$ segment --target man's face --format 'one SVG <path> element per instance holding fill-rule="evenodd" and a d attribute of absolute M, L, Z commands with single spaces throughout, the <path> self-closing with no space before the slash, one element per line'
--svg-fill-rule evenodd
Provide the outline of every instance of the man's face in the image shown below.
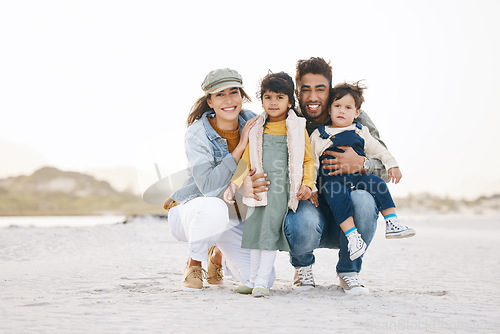
<path fill-rule="evenodd" d="M 307 119 L 313 121 L 322 122 L 328 117 L 327 108 L 328 110 L 329 88 L 329 83 L 325 76 L 321 74 L 315 74 L 309 73 L 301 76 L 298 96 L 299 103 L 302 112 Z"/>

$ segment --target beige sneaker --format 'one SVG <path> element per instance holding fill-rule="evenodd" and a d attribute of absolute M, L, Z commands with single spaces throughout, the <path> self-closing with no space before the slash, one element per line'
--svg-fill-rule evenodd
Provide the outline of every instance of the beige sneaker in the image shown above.
<path fill-rule="evenodd" d="M 201 291 L 203 287 L 203 279 L 206 275 L 206 271 L 202 267 L 198 266 L 192 266 L 186 268 L 184 274 L 184 279 L 182 285 L 182 290 L 193 291 Z"/>
<path fill-rule="evenodd" d="M 311 289 L 315 287 L 315 284 L 312 271 L 312 265 L 305 267 L 301 267 L 295 268 L 295 271 L 293 283 L 293 289 L 296 290 L 306 290 Z"/>
<path fill-rule="evenodd" d="M 346 294 L 351 295 L 365 295 L 369 294 L 369 289 L 364 286 L 361 281 L 357 273 L 353 275 L 339 275 L 339 284 Z"/>
<path fill-rule="evenodd" d="M 269 295 L 269 289 L 262 287 L 254 287 L 252 291 L 252 293 L 253 297 L 257 298 L 264 297 L 268 297 Z"/>
<path fill-rule="evenodd" d="M 252 294 L 253 290 L 253 288 L 246 285 L 240 285 L 242 286 L 238 286 L 234 291 L 240 294 Z"/>
<path fill-rule="evenodd" d="M 223 283 L 223 275 L 222 266 L 217 265 L 213 263 L 212 263 L 210 259 L 214 251 L 216 246 L 213 246 L 209 248 L 208 253 L 207 268 L 207 272 L 206 279 L 208 283 L 214 285 L 218 285 Z"/>

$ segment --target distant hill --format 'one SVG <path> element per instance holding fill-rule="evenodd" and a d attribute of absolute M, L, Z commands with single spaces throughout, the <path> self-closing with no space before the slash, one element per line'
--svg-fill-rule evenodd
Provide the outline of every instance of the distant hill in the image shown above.
<path fill-rule="evenodd" d="M 417 213 L 435 212 L 440 213 L 470 213 L 479 214 L 491 212 L 500 212 L 500 194 L 497 194 L 489 196 L 482 196 L 472 200 L 444 198 L 439 196 L 427 193 L 423 193 L 419 194 L 411 194 L 405 197 L 395 198 L 394 201 L 399 209 L 410 209 Z"/>
<path fill-rule="evenodd" d="M 117 191 L 107 182 L 97 180 L 92 176 L 76 172 L 64 171 L 51 167 L 44 167 L 36 171 L 32 175 L 12 177 L 0 180 L 0 215 L 88 215 L 111 214 L 122 214 L 127 215 L 153 213 L 162 213 L 161 208 L 144 203 L 140 196 L 131 193 Z"/>
<path fill-rule="evenodd" d="M 0 180 L 0 216 L 17 215 L 93 215 L 110 214 L 129 215 L 152 214 L 166 214 L 161 207 L 146 204 L 139 195 L 124 191 L 118 191 L 107 182 L 98 180 L 92 176 L 78 172 L 64 171 L 51 167 L 43 167 L 30 175 L 5 178 Z M 485 196 L 472 200 L 459 200 L 441 197 L 431 194 L 412 194 L 394 199 L 398 209 L 408 209 L 416 213 L 427 213 L 431 212 L 444 213 L 475 213 L 500 212 L 500 195 Z"/>

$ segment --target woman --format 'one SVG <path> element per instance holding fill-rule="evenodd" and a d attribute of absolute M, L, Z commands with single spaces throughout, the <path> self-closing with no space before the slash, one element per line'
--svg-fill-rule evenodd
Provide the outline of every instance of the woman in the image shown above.
<path fill-rule="evenodd" d="M 241 239 L 243 224 L 240 220 L 230 219 L 228 207 L 220 197 L 227 186 L 248 143 L 248 134 L 256 120 L 254 112 L 242 109 L 243 100 L 251 100 L 244 91 L 240 74 L 234 70 L 225 68 L 211 71 L 206 77 L 202 84 L 205 95 L 196 101 L 187 119 L 188 127 L 185 138 L 185 148 L 189 166 L 189 178 L 181 189 L 175 192 L 165 204 L 165 208 L 169 211 L 169 222 L 172 234 L 179 240 L 189 242 L 189 255 L 182 285 L 184 290 L 201 291 L 206 270 L 202 269 L 202 261 L 207 261 L 207 281 L 211 284 L 222 284 L 222 266 L 226 273 L 234 276 L 244 284 L 248 282 L 250 277 L 250 262 L 249 249 L 241 249 Z"/>

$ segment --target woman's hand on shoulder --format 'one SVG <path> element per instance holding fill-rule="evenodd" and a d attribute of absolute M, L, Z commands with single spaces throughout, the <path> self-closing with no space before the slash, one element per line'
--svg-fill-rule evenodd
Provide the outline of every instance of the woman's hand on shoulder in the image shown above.
<path fill-rule="evenodd" d="M 239 144 L 237 145 L 241 145 L 244 147 L 246 147 L 248 143 L 249 137 L 249 133 L 255 124 L 258 118 L 258 116 L 257 116 L 253 118 L 252 118 L 246 122 L 241 132 Z"/>
<path fill-rule="evenodd" d="M 253 126 L 254 126 L 257 119 L 257 117 L 255 117 L 247 121 L 245 125 L 241 131 L 240 138 L 239 142 L 235 149 L 231 152 L 236 162 L 238 163 L 246 148 L 248 144 L 249 138 L 249 132 Z"/>

